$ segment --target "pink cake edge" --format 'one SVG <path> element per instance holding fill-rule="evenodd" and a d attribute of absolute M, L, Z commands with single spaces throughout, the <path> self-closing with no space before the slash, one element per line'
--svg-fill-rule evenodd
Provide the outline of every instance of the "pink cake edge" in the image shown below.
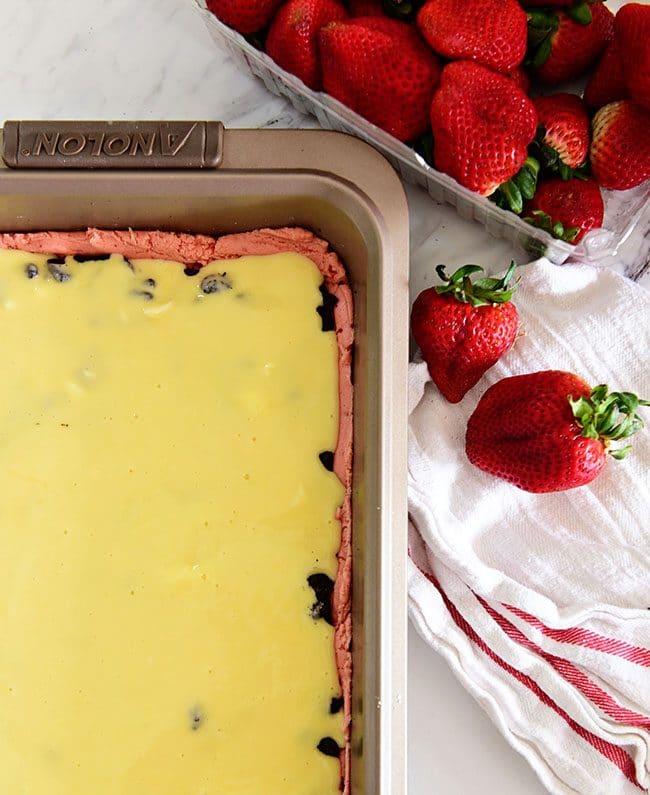
<path fill-rule="evenodd" d="M 308 230 L 298 227 L 286 227 L 277 229 L 263 229 L 214 237 L 196 234 L 140 230 L 105 230 L 94 228 L 78 232 L 0 233 L 0 248 L 13 249 L 60 256 L 69 255 L 119 254 L 130 259 L 161 259 L 191 265 L 203 266 L 215 260 L 237 258 L 247 255 L 259 255 L 295 252 L 307 257 L 315 264 L 323 277 L 325 287 L 337 300 L 333 309 L 338 352 L 339 386 L 339 423 L 337 443 L 334 453 L 334 471 L 345 489 L 344 499 L 335 515 L 341 526 L 341 540 L 337 556 L 337 569 L 332 600 L 334 628 L 334 652 L 343 699 L 345 744 L 340 753 L 341 775 L 341 791 L 346 795 L 350 793 L 351 748 L 350 742 L 352 662 L 351 648 L 352 638 L 351 592 L 352 576 L 352 499 L 353 407 L 352 361 L 354 337 L 352 293 L 348 283 L 346 271 L 337 254 L 331 251 L 328 243 Z"/>

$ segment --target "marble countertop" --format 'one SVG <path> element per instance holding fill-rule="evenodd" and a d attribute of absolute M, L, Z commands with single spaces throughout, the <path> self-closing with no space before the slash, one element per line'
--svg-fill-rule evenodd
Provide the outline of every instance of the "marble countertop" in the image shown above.
<path fill-rule="evenodd" d="M 241 73 L 232 61 L 212 43 L 192 0 L 70 0 L 56 5 L 56 19 L 49 0 L 32 0 L 28 3 L 4 3 L 0 38 L 1 112 L 4 119 L 73 118 L 101 119 L 178 118 L 219 119 L 231 127 L 316 127 L 316 120 L 299 114 L 285 101 L 268 93 L 259 81 Z M 411 630 L 409 640 L 409 795 L 464 795 L 469 792 L 499 795 L 545 792 L 530 768 L 508 746 L 486 716 L 460 686 L 445 665 Z M 452 208 L 436 204 L 421 189 L 406 185 L 411 217 L 411 297 L 431 282 L 435 263 L 454 265 L 479 260 L 489 269 L 500 268 L 521 255 L 508 242 L 493 239 L 480 225 L 461 220 Z M 650 288 L 650 207 L 639 226 L 622 247 L 616 261 L 604 263 L 627 273 L 642 274 L 642 283 Z"/>

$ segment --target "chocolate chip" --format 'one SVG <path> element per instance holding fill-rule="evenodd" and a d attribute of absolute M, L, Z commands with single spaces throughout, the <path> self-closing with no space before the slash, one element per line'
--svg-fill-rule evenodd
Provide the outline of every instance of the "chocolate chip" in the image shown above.
<path fill-rule="evenodd" d="M 343 697 L 332 697 L 329 710 L 330 714 L 336 714 L 340 712 L 343 706 L 344 702 Z"/>
<path fill-rule="evenodd" d="M 338 758 L 340 755 L 340 749 L 336 741 L 330 737 L 324 737 L 319 742 L 317 746 L 318 750 L 325 755 Z"/>
<path fill-rule="evenodd" d="M 152 292 L 145 290 L 133 290 L 130 294 L 135 297 L 141 298 L 143 300 L 148 301 L 153 300 L 154 296 Z"/>
<path fill-rule="evenodd" d="M 26 275 L 29 279 L 33 279 L 39 275 L 39 270 L 37 266 L 33 263 L 28 263 L 25 268 Z"/>
<path fill-rule="evenodd" d="M 308 576 L 307 581 L 314 592 L 316 599 L 310 610 L 310 614 L 313 619 L 323 619 L 329 624 L 333 626 L 332 607 L 331 599 L 334 586 L 333 580 L 327 575 L 323 573 L 316 573 Z"/>
<path fill-rule="evenodd" d="M 47 260 L 48 266 L 49 264 L 56 265 L 65 265 L 65 257 L 52 257 L 54 258 L 50 258 Z"/>
<path fill-rule="evenodd" d="M 153 288 L 157 287 L 156 286 L 156 280 L 152 278 L 146 278 L 143 283 L 144 285 Z"/>
<path fill-rule="evenodd" d="M 225 272 L 220 274 L 212 274 L 205 277 L 201 282 L 201 290 L 206 294 L 218 293 L 232 288 L 232 283 Z"/>
<path fill-rule="evenodd" d="M 104 261 L 109 259 L 112 255 L 109 253 L 101 253 L 96 254 L 92 254 L 84 255 L 77 254 L 72 257 L 76 262 L 81 263 L 97 261 Z"/>
<path fill-rule="evenodd" d="M 191 709 L 189 714 L 190 720 L 190 727 L 192 731 L 197 731 L 200 727 L 204 720 L 204 716 L 202 710 L 197 705 Z"/>
<path fill-rule="evenodd" d="M 334 453 L 331 451 L 324 451 L 319 454 L 319 458 L 322 464 L 328 471 L 332 472 L 334 467 Z"/>
<path fill-rule="evenodd" d="M 47 261 L 47 265 L 49 272 L 54 279 L 59 282 L 66 282 L 72 278 L 70 273 L 60 267 L 60 265 L 65 264 L 65 260 L 60 258 L 55 259 L 51 259 Z"/>
<path fill-rule="evenodd" d="M 201 271 L 201 267 L 198 263 L 193 265 L 187 265 L 184 269 L 184 274 L 189 277 L 192 277 L 196 275 Z"/>
<path fill-rule="evenodd" d="M 124 264 L 133 272 L 135 272 L 135 268 L 133 264 L 128 258 L 124 257 L 123 256 Z"/>
<path fill-rule="evenodd" d="M 317 307 L 317 311 L 321 318 L 322 330 L 324 332 L 335 331 L 334 308 L 338 302 L 337 298 L 327 290 L 325 286 L 321 285 L 319 289 L 323 298 L 323 304 Z"/>

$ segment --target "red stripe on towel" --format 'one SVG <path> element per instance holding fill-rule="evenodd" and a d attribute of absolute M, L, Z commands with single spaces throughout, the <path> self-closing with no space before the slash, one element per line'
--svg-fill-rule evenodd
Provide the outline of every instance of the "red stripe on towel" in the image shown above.
<path fill-rule="evenodd" d="M 475 594 L 478 601 L 507 636 L 512 640 L 544 659 L 568 682 L 606 714 L 618 722 L 637 727 L 650 728 L 650 718 L 620 705 L 612 696 L 601 688 L 573 663 L 569 661 L 545 651 L 528 638 L 514 625 L 491 607 L 479 596 Z"/>
<path fill-rule="evenodd" d="M 575 627 L 564 629 L 551 628 L 543 624 L 540 620 L 520 609 L 504 603 L 505 607 L 518 617 L 525 621 L 551 639 L 559 642 L 582 646 L 607 654 L 618 656 L 641 666 L 650 667 L 650 649 L 634 646 L 623 641 L 605 637 L 586 629 Z"/>
<path fill-rule="evenodd" d="M 622 748 L 606 741 L 588 731 L 569 716 L 532 678 L 516 669 L 501 658 L 488 646 L 463 617 L 442 589 L 436 578 L 421 568 L 413 561 L 420 572 L 429 580 L 439 593 L 446 607 L 455 623 L 480 650 L 494 662 L 538 697 L 541 702 L 552 710 L 567 723 L 570 728 L 603 756 L 615 765 L 631 783 L 643 790 L 636 778 L 634 762 L 628 753 Z"/>

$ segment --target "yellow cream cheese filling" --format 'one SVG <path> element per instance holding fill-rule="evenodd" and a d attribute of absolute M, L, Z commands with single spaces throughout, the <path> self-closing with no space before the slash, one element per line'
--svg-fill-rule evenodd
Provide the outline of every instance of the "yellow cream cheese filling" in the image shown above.
<path fill-rule="evenodd" d="M 311 261 L 293 253 L 212 263 L 196 275 L 186 275 L 181 264 L 149 260 L 127 262 L 117 254 L 98 262 L 47 263 L 46 256 L 0 250 L 0 569 L 0 792 L 15 795 L 335 795 L 339 785 L 339 760 L 315 750 L 322 736 L 342 742 L 342 715 L 330 715 L 330 700 L 339 695 L 331 626 L 309 615 L 314 596 L 305 579 L 319 570 L 334 578 L 341 529 L 334 513 L 344 497 L 341 483 L 319 462 L 318 453 L 336 446 L 338 422 L 338 363 L 335 333 L 322 331 L 319 314 L 321 274 Z"/>

